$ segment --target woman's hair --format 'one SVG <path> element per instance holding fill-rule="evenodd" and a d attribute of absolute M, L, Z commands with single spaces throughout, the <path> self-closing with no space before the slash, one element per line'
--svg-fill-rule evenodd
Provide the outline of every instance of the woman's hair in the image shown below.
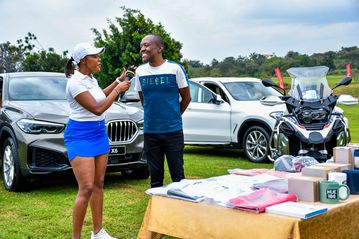
<path fill-rule="evenodd" d="M 65 68 L 64 72 L 66 76 L 67 77 L 69 78 L 74 72 L 74 67 L 73 63 L 74 59 L 71 57 L 67 62 L 65 66 Z"/>

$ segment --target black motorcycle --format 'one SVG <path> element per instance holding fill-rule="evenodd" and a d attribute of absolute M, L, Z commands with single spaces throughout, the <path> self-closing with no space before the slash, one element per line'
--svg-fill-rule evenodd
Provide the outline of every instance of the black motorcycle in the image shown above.
<path fill-rule="evenodd" d="M 312 156 L 320 162 L 324 162 L 333 156 L 333 147 L 347 145 L 350 141 L 350 135 L 347 118 L 342 115 L 344 111 L 336 106 L 338 97 L 333 94 L 333 89 L 340 86 L 350 84 L 352 80 L 350 77 L 346 77 L 332 89 L 329 86 L 326 77 L 329 68 L 324 66 L 318 66 L 316 67 L 294 67 L 287 70 L 292 80 L 289 96 L 285 96 L 285 92 L 281 99 L 286 106 L 287 111 L 273 112 L 269 115 L 276 120 L 276 125 L 271 135 L 270 144 L 271 155 L 270 159 L 273 161 L 279 157 L 287 154 L 295 156 Z M 281 88 L 269 79 L 263 79 L 263 84 L 268 87 L 272 87 Z"/>

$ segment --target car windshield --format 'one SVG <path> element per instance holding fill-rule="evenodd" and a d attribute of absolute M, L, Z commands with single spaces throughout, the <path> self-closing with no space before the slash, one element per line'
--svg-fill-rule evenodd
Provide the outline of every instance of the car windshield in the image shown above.
<path fill-rule="evenodd" d="M 266 96 L 274 95 L 276 96 L 280 96 L 280 93 L 275 90 L 271 88 L 266 87 L 260 82 L 227 82 L 229 83 L 224 83 L 224 85 L 234 99 L 242 101 L 260 100 L 261 99 Z"/>
<path fill-rule="evenodd" d="M 301 100 L 309 102 L 314 102 L 323 99 L 327 98 L 332 92 L 332 90 L 329 86 L 326 77 L 329 68 L 325 66 L 318 66 L 316 67 L 294 67 L 287 70 L 287 71 L 292 79 L 291 85 L 291 89 L 289 93 L 292 97 L 298 100 Z"/>
<path fill-rule="evenodd" d="M 26 76 L 28 77 L 19 77 L 11 78 L 9 82 L 9 98 L 13 100 L 66 100 L 66 90 L 67 78 L 58 76 L 36 76 L 32 77 Z"/>

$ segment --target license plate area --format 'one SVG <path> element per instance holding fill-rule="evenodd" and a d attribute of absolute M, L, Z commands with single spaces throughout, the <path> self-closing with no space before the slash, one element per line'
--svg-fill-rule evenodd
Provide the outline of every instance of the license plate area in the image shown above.
<path fill-rule="evenodd" d="M 125 146 L 112 146 L 111 148 L 110 146 L 110 151 L 109 155 L 111 156 L 118 155 L 122 155 L 126 154 L 126 150 Z"/>

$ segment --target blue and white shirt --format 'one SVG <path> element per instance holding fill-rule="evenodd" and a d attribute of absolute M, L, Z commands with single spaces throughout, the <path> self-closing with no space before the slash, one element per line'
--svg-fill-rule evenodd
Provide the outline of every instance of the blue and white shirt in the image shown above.
<path fill-rule="evenodd" d="M 187 87 L 189 86 L 188 78 L 185 71 L 182 66 L 174 62 L 166 60 L 163 64 L 157 67 L 152 67 L 147 63 L 139 66 L 136 71 L 136 81 L 135 90 L 142 91 L 144 112 L 144 133 L 168 133 L 177 131 L 182 129 L 182 119 L 180 110 L 179 89 Z"/>

